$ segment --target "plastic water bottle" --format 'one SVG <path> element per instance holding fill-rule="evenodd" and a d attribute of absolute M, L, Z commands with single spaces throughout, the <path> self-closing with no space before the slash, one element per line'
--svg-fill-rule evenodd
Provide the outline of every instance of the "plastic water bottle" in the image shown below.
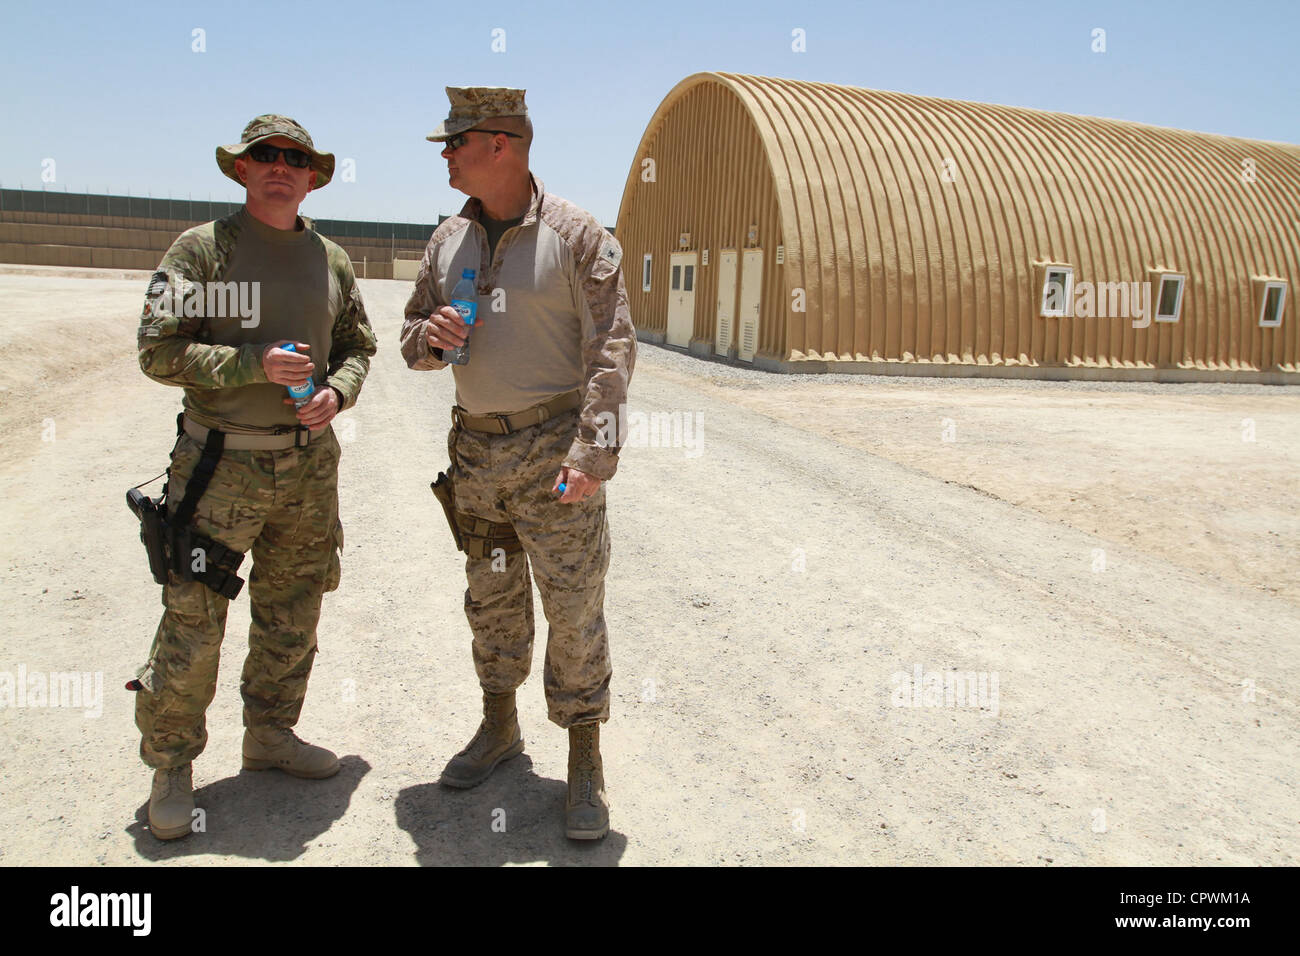
<path fill-rule="evenodd" d="M 477 297 L 475 281 L 476 271 L 472 269 L 463 269 L 461 278 L 453 289 L 451 305 L 459 314 L 462 320 L 471 327 L 476 323 Z M 464 345 L 448 350 L 444 350 L 443 360 L 449 364 L 466 365 L 469 360 L 469 344 L 468 339 Z"/>
<path fill-rule="evenodd" d="M 300 408 L 310 401 L 315 392 L 315 387 L 313 379 L 309 378 L 303 386 L 287 386 L 289 396 L 293 399 L 295 408 Z M 291 342 L 281 346 L 283 350 L 296 353 L 296 346 Z"/>

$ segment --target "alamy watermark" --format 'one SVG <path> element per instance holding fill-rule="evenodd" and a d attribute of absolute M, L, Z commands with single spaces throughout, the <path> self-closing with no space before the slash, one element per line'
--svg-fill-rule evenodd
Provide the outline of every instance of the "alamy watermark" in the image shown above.
<path fill-rule="evenodd" d="M 260 281 L 240 281 L 194 283 L 178 273 L 159 272 L 154 273 L 147 291 L 148 311 L 155 317 L 173 316 L 179 317 L 238 318 L 242 328 L 254 328 L 260 324 Z M 157 330 L 147 327 L 144 335 L 158 335 Z"/>
<path fill-rule="evenodd" d="M 1151 285 L 1150 281 L 1136 282 L 1094 282 L 1083 280 L 1073 283 L 1073 295 L 1066 296 L 1064 285 L 1058 283 L 1049 286 L 1044 295 L 1044 311 L 1055 316 L 1086 318 L 1130 318 L 1133 328 L 1147 328 L 1151 323 Z"/>
<path fill-rule="evenodd" d="M 997 672 L 970 672 L 925 670 L 922 664 L 916 663 L 911 674 L 901 671 L 896 672 L 890 677 L 894 687 L 892 702 L 894 707 L 971 707 L 985 711 L 991 716 L 997 716 L 999 708 L 999 676 Z"/>
<path fill-rule="evenodd" d="M 683 448 L 686 458 L 696 458 L 701 454 L 702 438 L 702 413 L 698 411 L 661 411 L 647 412 L 630 408 L 625 404 L 621 404 L 617 413 L 603 412 L 596 416 L 596 444 L 600 447 L 630 447 Z"/>
<path fill-rule="evenodd" d="M 28 672 L 26 665 L 19 665 L 16 674 L 6 671 L 0 673 L 0 710 L 15 708 L 62 708 L 83 709 L 85 718 L 99 718 L 103 711 L 103 672 L 56 672 L 47 674 L 39 671 Z"/>
<path fill-rule="evenodd" d="M 73 885 L 68 893 L 56 893 L 50 897 L 51 910 L 49 920 L 52 927 L 129 927 L 135 937 L 148 936 L 151 931 L 151 892 L 95 893 L 81 891 L 79 886 Z"/>

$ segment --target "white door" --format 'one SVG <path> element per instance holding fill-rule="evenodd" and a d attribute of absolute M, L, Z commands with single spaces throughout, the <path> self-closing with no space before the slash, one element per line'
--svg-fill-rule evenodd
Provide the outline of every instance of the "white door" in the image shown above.
<path fill-rule="evenodd" d="M 734 334 L 737 264 L 738 255 L 736 250 L 720 250 L 718 261 L 718 292 L 716 316 L 715 352 L 719 355 L 726 355 L 732 346 Z"/>
<path fill-rule="evenodd" d="M 745 249 L 743 256 L 739 313 L 737 317 L 739 330 L 738 357 L 745 361 L 752 361 L 756 348 L 761 298 L 762 268 L 762 249 Z"/>
<path fill-rule="evenodd" d="M 696 253 L 675 253 L 670 255 L 670 283 L 666 338 L 668 345 L 688 347 L 694 331 Z"/>

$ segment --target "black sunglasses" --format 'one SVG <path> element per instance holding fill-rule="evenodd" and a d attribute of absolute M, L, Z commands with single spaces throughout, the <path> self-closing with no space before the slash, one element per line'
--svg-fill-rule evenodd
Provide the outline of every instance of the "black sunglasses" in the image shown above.
<path fill-rule="evenodd" d="M 492 134 L 502 134 L 514 138 L 522 138 L 522 135 L 503 130 L 476 128 L 460 133 L 448 138 L 445 142 L 447 147 L 454 151 L 464 145 L 467 140 L 467 134 L 473 132 L 482 132 Z"/>
<path fill-rule="evenodd" d="M 310 166 L 312 159 L 311 154 L 295 148 L 282 148 L 264 144 L 255 144 L 247 149 L 247 155 L 257 162 L 267 164 L 275 162 L 282 152 L 286 163 L 290 166 L 297 168 L 306 168 Z"/>

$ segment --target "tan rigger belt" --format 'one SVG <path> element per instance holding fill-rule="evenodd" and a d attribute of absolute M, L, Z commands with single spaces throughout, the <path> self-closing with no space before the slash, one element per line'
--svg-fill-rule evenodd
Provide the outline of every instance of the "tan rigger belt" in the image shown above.
<path fill-rule="evenodd" d="M 490 434 L 507 435 L 524 428 L 539 425 L 560 414 L 580 407 L 582 401 L 581 392 L 576 389 L 524 410 L 509 414 L 471 415 L 459 406 L 452 406 L 453 422 L 466 429 Z"/>
<path fill-rule="evenodd" d="M 298 447 L 306 447 L 313 439 L 317 439 L 324 434 L 323 429 L 314 435 L 304 426 L 285 426 L 286 432 L 253 435 L 225 432 L 224 449 L 229 450 L 283 450 Z M 184 419 L 183 428 L 188 436 L 201 444 L 205 442 L 211 429 L 199 424 L 186 415 Z"/>

